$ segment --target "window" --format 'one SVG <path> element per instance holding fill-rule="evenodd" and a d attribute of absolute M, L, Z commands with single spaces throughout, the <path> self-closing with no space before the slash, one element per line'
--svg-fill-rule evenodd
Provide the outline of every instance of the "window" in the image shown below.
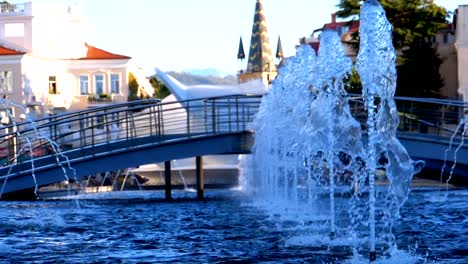
<path fill-rule="evenodd" d="M 24 24 L 22 23 L 8 23 L 6 24 L 5 25 L 5 37 L 23 37 L 24 35 Z"/>
<path fill-rule="evenodd" d="M 0 92 L 11 92 L 13 91 L 12 78 L 12 72 L 10 71 L 0 71 Z"/>
<path fill-rule="evenodd" d="M 59 94 L 57 87 L 57 85 L 56 76 L 49 76 L 49 94 Z"/>
<path fill-rule="evenodd" d="M 86 95 L 89 94 L 89 83 L 88 76 L 84 75 L 81 75 L 79 79 L 80 90 L 80 94 L 82 95 Z"/>
<path fill-rule="evenodd" d="M 119 75 L 117 74 L 111 74 L 110 78 L 111 90 L 111 94 L 119 94 L 120 92 L 119 90 L 120 86 Z"/>
<path fill-rule="evenodd" d="M 102 75 L 95 75 L 95 92 L 98 96 L 99 95 L 104 93 L 104 76 Z"/>

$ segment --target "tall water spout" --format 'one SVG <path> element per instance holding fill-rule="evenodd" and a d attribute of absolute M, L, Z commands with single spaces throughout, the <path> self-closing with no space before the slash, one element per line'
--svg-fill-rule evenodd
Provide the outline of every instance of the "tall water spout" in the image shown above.
<path fill-rule="evenodd" d="M 420 171 L 425 164 L 421 161 L 416 163 L 412 161 L 405 149 L 396 137 L 396 132 L 399 122 L 398 111 L 395 104 L 394 97 L 396 86 L 396 71 L 395 64 L 396 54 L 392 42 L 392 34 L 393 28 L 386 18 L 384 10 L 376 0 L 370 0 L 365 2 L 361 8 L 360 38 L 361 39 L 357 65 L 357 70 L 361 78 L 363 89 L 363 93 L 367 114 L 368 144 L 367 171 L 369 179 L 369 206 L 370 248 L 371 260 L 375 259 L 375 192 L 374 179 L 378 163 L 385 168 L 386 175 L 390 182 L 387 194 L 387 204 L 386 219 L 388 227 L 390 246 L 394 246 L 391 228 L 393 224 L 393 217 L 399 217 L 399 210 L 408 197 L 413 175 Z"/>
<path fill-rule="evenodd" d="M 371 261 L 376 258 L 376 244 L 381 239 L 386 242 L 389 251 L 397 247 L 392 232 L 394 219 L 399 218 L 399 210 L 408 197 L 412 178 L 423 166 L 423 162 L 413 162 L 396 137 L 396 131 L 399 122 L 397 109 L 394 100 L 396 81 L 395 59 L 396 54 L 392 44 L 392 28 L 385 16 L 385 12 L 376 0 L 365 1 L 361 9 L 361 43 L 356 67 L 362 81 L 364 106 L 367 111 L 367 122 L 361 126 L 352 114 L 348 96 L 342 83 L 351 70 L 352 62 L 346 55 L 339 36 L 335 31 L 324 31 L 321 37 L 320 51 L 317 58 L 308 45 L 299 47 L 296 54 L 281 69 L 269 92 L 263 99 L 255 125 L 255 142 L 248 179 L 249 188 L 267 209 L 271 210 L 273 215 L 280 215 L 309 223 L 314 221 L 307 218 L 325 214 L 331 234 L 334 238 L 337 229 L 344 234 L 336 233 L 337 239 L 345 240 L 352 238 L 353 247 L 357 246 L 363 235 L 369 235 L 369 253 Z M 376 194 L 375 179 L 377 170 L 383 171 L 389 182 L 384 193 L 385 205 L 382 222 L 384 231 L 381 237 L 376 237 Z M 352 193 L 351 199 L 345 200 L 338 193 Z M 361 199 L 364 193 L 370 194 L 367 202 Z M 362 230 L 366 225 L 369 229 L 368 233 Z M 326 206 L 322 197 L 328 197 Z"/>

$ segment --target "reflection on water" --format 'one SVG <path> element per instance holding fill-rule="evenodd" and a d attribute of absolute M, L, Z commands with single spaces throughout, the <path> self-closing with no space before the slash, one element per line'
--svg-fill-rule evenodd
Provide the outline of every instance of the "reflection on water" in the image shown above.
<path fill-rule="evenodd" d="M 367 263 L 367 257 L 354 256 L 349 243 L 367 243 L 367 241 L 350 241 L 339 237 L 330 247 L 327 238 L 313 234 L 323 234 L 321 222 L 325 227 L 327 219 L 318 215 L 314 223 L 279 218 L 265 214 L 238 190 L 206 192 L 208 196 L 205 202 L 193 202 L 194 193 L 175 192 L 176 201 L 171 203 L 163 202 L 163 192 L 126 192 L 90 195 L 85 197 L 94 199 L 40 201 L 32 202 L 0 202 L 0 263 L 45 263 L 147 263 L 179 261 L 183 263 L 236 261 L 240 262 L 311 263 Z M 466 206 L 468 189 L 443 191 L 433 190 L 413 191 L 407 203 L 402 210 L 402 218 L 396 228 L 395 232 L 402 254 L 395 254 L 391 260 L 380 257 L 379 263 L 464 263 L 468 257 L 468 214 Z"/>

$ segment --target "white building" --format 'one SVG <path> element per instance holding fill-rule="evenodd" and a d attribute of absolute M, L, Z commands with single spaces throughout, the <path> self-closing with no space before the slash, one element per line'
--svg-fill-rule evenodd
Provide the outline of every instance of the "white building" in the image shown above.
<path fill-rule="evenodd" d="M 462 5 L 458 7 L 457 21 L 456 24 L 456 40 L 455 44 L 457 52 L 458 62 L 458 80 L 459 86 L 458 93 L 463 96 L 463 100 L 468 103 L 468 5 Z M 466 112 L 464 116 L 468 115 Z"/>
<path fill-rule="evenodd" d="M 22 4 L 11 4 L 5 1 L 0 3 L 0 96 L 9 98 L 13 101 L 29 106 L 34 114 L 41 115 L 47 112 L 82 109 L 95 102 L 122 102 L 127 100 L 129 94 L 128 85 L 128 77 L 132 65 L 130 57 L 111 53 L 86 43 L 85 38 L 86 29 L 80 4 L 58 6 L 41 4 L 30 1 Z M 16 109 L 16 117 L 22 112 Z"/>

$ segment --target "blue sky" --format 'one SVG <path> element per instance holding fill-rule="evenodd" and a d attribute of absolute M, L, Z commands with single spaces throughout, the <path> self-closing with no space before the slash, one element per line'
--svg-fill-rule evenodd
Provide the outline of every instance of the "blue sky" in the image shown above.
<path fill-rule="evenodd" d="M 88 43 L 112 52 L 130 56 L 150 75 L 156 66 L 164 70 L 184 71 L 182 70 L 214 68 L 225 74 L 233 74 L 246 64 L 245 60 L 242 64 L 236 59 L 239 39 L 242 35 L 246 52 L 249 44 L 255 4 L 256 0 L 95 0 L 81 0 L 87 21 L 92 29 L 89 33 Z M 264 0 L 264 5 L 272 50 L 275 51 L 278 36 L 281 36 L 285 56 L 295 55 L 294 47 L 299 38 L 310 35 L 313 30 L 330 21 L 330 14 L 336 11 L 339 0 Z M 460 4 L 468 4 L 468 0 L 437 0 L 436 3 L 452 11 Z M 35 3 L 58 3 L 63 4 L 76 2 L 76 0 L 31 0 Z M 16 3 L 26 1 L 10 1 Z"/>

